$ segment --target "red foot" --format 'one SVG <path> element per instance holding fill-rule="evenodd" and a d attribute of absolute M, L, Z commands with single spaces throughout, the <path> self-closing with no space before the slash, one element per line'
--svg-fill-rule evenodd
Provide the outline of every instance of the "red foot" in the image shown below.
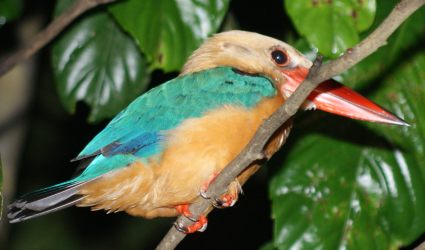
<path fill-rule="evenodd" d="M 179 205 L 175 206 L 175 210 L 176 209 L 178 213 L 190 219 L 191 219 L 192 215 L 191 211 L 189 209 L 189 204 L 181 204 L 183 205 Z"/>
<path fill-rule="evenodd" d="M 196 232 L 196 231 L 203 232 L 207 227 L 208 222 L 206 217 L 202 215 L 197 219 L 193 219 L 193 215 L 189 209 L 189 205 L 188 204 L 184 204 L 175 206 L 177 212 L 195 222 L 191 225 L 186 227 L 182 225 L 176 224 L 175 225 L 176 229 L 181 232 L 188 234 Z"/>
<path fill-rule="evenodd" d="M 215 200 L 216 202 L 216 203 L 212 205 L 216 206 L 214 207 L 223 208 L 231 207 L 236 203 L 237 199 L 238 198 L 231 194 L 224 194 L 219 198 Z"/>
<path fill-rule="evenodd" d="M 229 194 L 225 194 L 218 198 L 214 198 L 215 202 L 213 202 L 213 206 L 217 208 L 224 208 L 231 207 L 236 203 L 237 199 L 237 195 Z M 201 197 L 202 197 L 206 199 L 210 199 L 206 193 L 209 186 L 214 180 L 218 175 L 218 173 L 214 173 L 209 176 L 209 178 L 202 184 L 200 193 Z"/>
<path fill-rule="evenodd" d="M 189 226 L 185 227 L 181 225 L 176 225 L 177 230 L 186 234 L 190 234 L 199 231 L 199 232 L 203 232 L 206 230 L 208 222 L 207 218 L 204 216 L 200 216 L 199 218 L 196 222 Z"/>

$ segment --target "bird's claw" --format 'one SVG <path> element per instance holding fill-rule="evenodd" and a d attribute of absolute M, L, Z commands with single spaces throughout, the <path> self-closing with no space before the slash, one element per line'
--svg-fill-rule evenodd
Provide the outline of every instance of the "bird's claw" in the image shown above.
<path fill-rule="evenodd" d="M 237 198 L 232 195 L 228 194 L 224 194 L 219 198 L 216 197 L 212 199 L 213 201 L 211 202 L 214 207 L 219 209 L 224 208 L 232 207 L 236 202 L 237 200 Z M 202 191 L 201 190 L 200 195 L 201 197 L 207 200 L 209 200 L 212 198 L 205 193 L 207 192 Z"/>
<path fill-rule="evenodd" d="M 209 177 L 202 185 L 199 193 L 201 197 L 208 200 L 208 199 L 212 199 L 211 198 L 207 193 L 208 188 L 210 185 L 215 179 L 218 175 L 218 173 L 214 173 L 209 176 Z"/>
<path fill-rule="evenodd" d="M 214 202 L 212 204 L 215 208 L 219 208 L 219 209 L 231 207 L 236 203 L 237 199 L 238 198 L 231 194 L 225 194 L 218 198 L 214 198 Z"/>
<path fill-rule="evenodd" d="M 189 204 L 181 204 L 183 205 L 179 205 L 175 206 L 175 208 L 179 214 L 183 215 L 184 216 L 193 222 L 195 222 L 193 224 L 188 226 L 184 226 L 181 222 L 175 222 L 174 225 L 176 229 L 180 232 L 187 234 L 193 233 L 197 231 L 202 232 L 206 230 L 207 226 L 207 221 L 208 223 L 206 216 L 202 215 L 198 218 L 195 218 L 189 208 Z"/>
<path fill-rule="evenodd" d="M 217 177 L 218 173 L 213 173 L 208 179 L 201 187 L 199 195 L 203 198 L 208 200 L 212 199 L 212 205 L 216 208 L 224 208 L 231 207 L 234 205 L 238 198 L 238 194 L 232 194 L 235 192 L 230 192 L 225 194 L 220 197 L 211 197 L 208 193 L 208 188 L 212 181 Z M 238 183 L 238 190 L 240 190 L 240 186 Z"/>
<path fill-rule="evenodd" d="M 225 194 L 220 197 L 219 198 L 215 197 L 211 200 L 214 200 L 211 202 L 214 207 L 217 208 L 221 209 L 222 208 L 226 208 L 231 207 L 236 203 L 237 199 L 238 198 L 233 195 L 229 194 Z M 212 197 L 209 196 L 205 190 L 201 190 L 199 194 L 201 197 L 207 200 L 210 200 Z"/>
<path fill-rule="evenodd" d="M 183 205 L 179 205 L 175 206 L 175 208 L 179 214 L 183 215 L 184 216 L 190 220 L 194 222 L 196 222 L 199 220 L 196 218 L 194 218 L 192 213 L 189 208 L 189 204 L 181 204 Z"/>
<path fill-rule="evenodd" d="M 188 226 L 184 226 L 183 223 L 179 222 L 175 222 L 174 225 L 177 231 L 178 231 L 185 234 L 190 234 L 198 231 L 199 232 L 203 232 L 206 230 L 208 223 L 207 218 L 204 216 L 200 216 L 198 220 L 196 220 L 193 224 Z"/>
<path fill-rule="evenodd" d="M 212 198 L 208 195 L 206 190 L 202 189 L 201 190 L 199 194 L 201 197 L 207 200 L 211 199 Z"/>

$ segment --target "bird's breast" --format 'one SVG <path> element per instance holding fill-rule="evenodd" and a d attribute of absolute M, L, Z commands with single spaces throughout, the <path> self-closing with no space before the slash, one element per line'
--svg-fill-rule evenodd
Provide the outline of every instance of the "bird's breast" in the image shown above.
<path fill-rule="evenodd" d="M 255 107 L 249 109 L 235 105 L 224 106 L 208 112 L 199 118 L 187 119 L 176 128 L 165 133 L 166 140 L 163 153 L 157 160 L 146 163 L 139 162 L 110 174 L 86 186 L 83 193 L 87 196 L 85 205 L 94 205 L 98 208 L 103 208 L 109 210 L 126 210 L 131 207 L 133 214 L 152 217 L 157 216 L 169 216 L 174 214 L 169 211 L 162 213 L 163 208 L 170 208 L 176 205 L 190 203 L 198 197 L 201 187 L 211 175 L 219 173 L 230 161 L 236 157 L 252 138 L 258 128 L 283 102 L 283 98 L 278 96 L 261 100 Z M 266 149 L 267 155 L 272 155 L 283 143 L 289 132 L 290 125 L 286 124 L 270 139 Z M 239 181 L 243 184 L 246 180 L 257 168 L 251 167 L 240 176 Z M 124 193 L 121 197 L 114 196 L 113 202 L 106 199 L 110 193 Z M 135 180 L 133 187 L 128 180 Z M 127 191 L 116 190 L 125 187 Z M 133 213 L 138 208 L 140 213 Z M 137 175 L 147 175 L 138 178 Z M 158 213 L 151 214 L 156 209 Z M 91 196 L 96 198 L 94 202 Z"/>

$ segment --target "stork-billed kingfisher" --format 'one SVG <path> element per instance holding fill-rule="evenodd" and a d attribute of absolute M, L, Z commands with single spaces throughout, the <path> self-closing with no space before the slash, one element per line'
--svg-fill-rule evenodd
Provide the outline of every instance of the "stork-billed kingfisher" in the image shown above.
<path fill-rule="evenodd" d="M 257 129 L 287 98 L 306 77 L 312 62 L 291 46 L 281 41 L 255 33 L 240 31 L 229 31 L 217 34 L 207 40 L 189 58 L 179 76 L 141 95 L 117 115 L 98 135 L 93 138 L 74 160 L 84 162 L 85 167 L 81 173 L 72 179 L 53 186 L 36 191 L 22 197 L 9 206 L 8 219 L 13 223 L 44 215 L 73 205 L 111 212 L 124 211 L 131 215 L 149 218 L 164 216 L 191 215 L 188 206 L 198 198 L 201 192 L 206 190 L 212 179 L 233 159 L 237 156 L 253 136 Z M 353 91 L 332 80 L 328 80 L 315 89 L 303 106 L 306 109 L 314 108 L 355 119 L 398 125 L 407 125 L 404 121 Z M 253 164 L 229 185 L 228 192 L 218 199 L 221 206 L 232 206 L 237 199 L 243 184 L 258 169 L 258 165 Z M 291 121 L 283 125 L 268 142 L 264 150 L 267 156 L 273 155 L 284 143 L 291 129 Z M 205 229 L 207 221 L 204 215 L 190 227 L 178 229 L 188 233 Z"/>

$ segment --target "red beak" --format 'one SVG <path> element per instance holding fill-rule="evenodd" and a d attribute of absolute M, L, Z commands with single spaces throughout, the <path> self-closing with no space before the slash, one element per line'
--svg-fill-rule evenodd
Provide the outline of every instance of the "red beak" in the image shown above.
<path fill-rule="evenodd" d="M 307 99 L 313 103 L 315 108 L 331 113 L 355 119 L 388 124 L 409 126 L 409 124 L 378 105 L 354 91 L 333 80 L 327 80 L 319 85 L 310 95 Z M 282 91 L 293 93 L 298 86 L 308 74 L 308 69 L 302 68 L 298 68 L 294 70 L 283 72 L 290 80 L 283 85 Z"/>

